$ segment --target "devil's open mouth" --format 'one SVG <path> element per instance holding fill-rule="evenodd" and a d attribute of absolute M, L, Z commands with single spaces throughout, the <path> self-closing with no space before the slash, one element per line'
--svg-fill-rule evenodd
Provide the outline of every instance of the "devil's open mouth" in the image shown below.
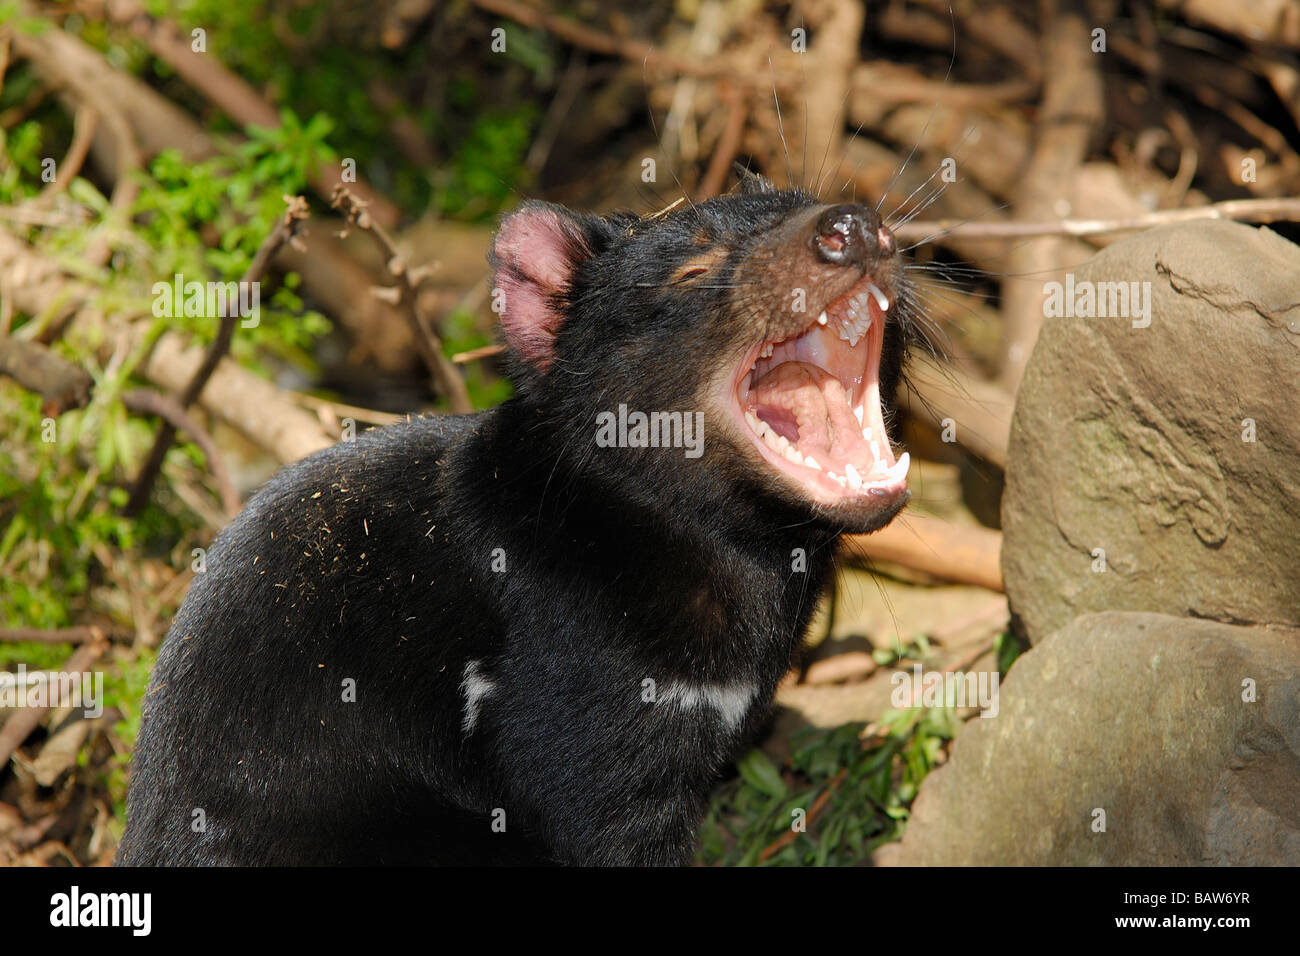
<path fill-rule="evenodd" d="M 733 384 L 734 414 L 761 454 L 779 471 L 799 484 L 814 500 L 831 505 L 894 501 L 905 491 L 910 457 L 905 453 L 896 461 L 887 436 L 880 398 L 878 377 L 889 299 L 867 275 L 844 295 L 827 306 L 806 328 L 780 340 L 764 341 L 752 347 L 740 364 Z"/>

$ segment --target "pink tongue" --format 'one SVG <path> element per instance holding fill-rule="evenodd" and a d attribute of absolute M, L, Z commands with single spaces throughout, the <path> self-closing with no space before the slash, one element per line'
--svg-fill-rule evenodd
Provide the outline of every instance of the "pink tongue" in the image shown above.
<path fill-rule="evenodd" d="M 848 457 L 854 444 L 861 444 L 860 427 L 848 406 L 848 397 L 838 378 L 818 366 L 792 361 L 778 365 L 760 379 L 749 393 L 749 404 L 758 417 L 805 452 L 820 451 Z"/>

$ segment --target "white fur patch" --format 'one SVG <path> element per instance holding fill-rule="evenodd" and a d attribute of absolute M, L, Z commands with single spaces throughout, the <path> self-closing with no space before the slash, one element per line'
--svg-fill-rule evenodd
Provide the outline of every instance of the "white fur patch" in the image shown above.
<path fill-rule="evenodd" d="M 756 688 L 750 685 L 732 684 L 692 684 L 673 680 L 657 697 L 660 703 L 676 702 L 683 710 L 696 710 L 706 705 L 715 710 L 729 729 L 734 729 L 744 718 L 756 694 Z"/>
<path fill-rule="evenodd" d="M 481 699 L 495 688 L 495 683 L 481 673 L 479 660 L 469 660 L 466 665 L 460 688 L 465 697 L 464 714 L 462 726 L 463 732 L 467 734 L 472 732 L 479 714 Z"/>

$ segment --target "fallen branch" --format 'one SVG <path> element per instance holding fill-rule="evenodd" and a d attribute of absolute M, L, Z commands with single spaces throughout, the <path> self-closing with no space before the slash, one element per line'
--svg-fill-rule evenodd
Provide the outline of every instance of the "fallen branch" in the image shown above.
<path fill-rule="evenodd" d="M 26 738 L 34 731 L 51 707 L 43 706 L 19 708 L 0 729 L 0 768 L 5 767 L 13 754 Z M 108 646 L 107 642 L 96 641 L 84 645 L 71 656 L 62 668 L 62 673 L 80 673 L 89 668 L 101 655 Z"/>
<path fill-rule="evenodd" d="M 249 285 L 260 282 L 271 260 L 280 248 L 295 237 L 300 224 L 309 214 L 306 202 L 300 197 L 285 197 L 288 209 L 276 227 L 261 244 L 240 282 Z M 228 351 L 239 316 L 232 307 L 222 319 L 216 336 L 207 350 L 202 362 L 178 398 L 179 407 L 184 411 L 196 402 L 220 361 Z M 141 469 L 124 512 L 128 516 L 137 515 L 146 503 L 153 484 L 160 471 L 165 455 L 176 437 L 177 428 L 166 419 L 160 427 L 149 455 Z"/>
<path fill-rule="evenodd" d="M 58 643 L 82 644 L 108 640 L 105 632 L 96 625 L 51 629 L 19 628 L 0 628 L 0 641 L 11 642 L 27 642 L 53 644 Z"/>
<path fill-rule="evenodd" d="M 871 654 L 863 651 L 846 651 L 809 665 L 801 683 L 808 685 L 817 685 L 843 683 L 860 680 L 870 676 L 878 670 L 879 666 Z"/>
<path fill-rule="evenodd" d="M 957 525 L 942 519 L 906 512 L 882 530 L 866 535 L 847 535 L 842 539 L 845 553 L 873 561 L 880 560 L 893 562 L 949 581 L 977 585 L 996 592 L 1004 591 L 1000 563 L 1001 533 L 980 527 Z"/>
<path fill-rule="evenodd" d="M 1068 201 L 1081 170 L 1089 155 L 1089 146 L 1104 125 L 1106 110 L 1100 58 L 1090 52 L 1088 19 L 1071 0 L 1039 0 L 1042 40 L 1039 53 L 1043 63 L 1043 87 L 1033 133 L 1033 149 L 1013 199 L 1026 218 L 1043 221 L 1055 215 L 1061 201 Z M 1004 283 L 1001 301 L 1005 338 L 1000 380 L 1014 395 L 1044 319 L 1040 292 L 1030 283 Z M 1066 237 L 1048 237 L 1007 249 L 1006 271 L 1012 274 L 1053 276 L 1091 256 L 1092 248 Z"/>
<path fill-rule="evenodd" d="M 27 390 L 39 393 L 44 399 L 42 414 L 48 417 L 55 417 L 70 409 L 83 408 L 89 401 L 94 380 L 86 370 L 56 355 L 41 344 L 11 336 L 0 337 L 0 374 L 9 375 Z"/>
<path fill-rule="evenodd" d="M 340 212 L 349 224 L 370 235 L 380 250 L 390 275 L 396 280 L 397 305 L 401 306 L 422 357 L 441 394 L 446 397 L 453 412 L 460 414 L 472 412 L 473 408 L 464 380 L 445 354 L 439 337 L 420 309 L 417 288 L 410 269 L 383 226 L 372 218 L 365 202 L 350 192 L 346 186 L 338 185 L 331 197 L 331 206 Z"/>

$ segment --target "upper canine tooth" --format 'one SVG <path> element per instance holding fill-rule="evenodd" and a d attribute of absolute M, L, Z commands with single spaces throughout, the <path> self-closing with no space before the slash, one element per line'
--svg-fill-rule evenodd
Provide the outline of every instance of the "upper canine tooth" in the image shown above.
<path fill-rule="evenodd" d="M 867 283 L 867 289 L 875 299 L 878 306 L 882 312 L 887 312 L 890 306 L 890 301 L 880 289 L 873 283 Z"/>

